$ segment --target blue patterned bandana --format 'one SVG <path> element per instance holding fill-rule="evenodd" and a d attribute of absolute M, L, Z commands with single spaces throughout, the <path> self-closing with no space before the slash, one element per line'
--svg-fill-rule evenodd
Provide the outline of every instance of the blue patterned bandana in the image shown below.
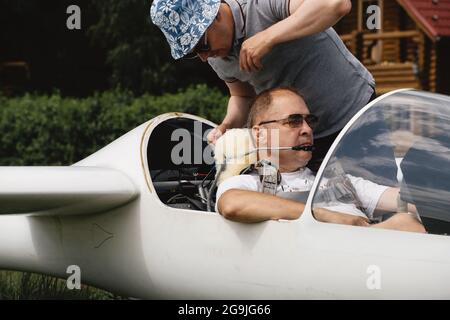
<path fill-rule="evenodd" d="M 206 30 L 214 20 L 219 10 L 220 4 L 220 0 L 154 0 L 151 6 L 150 15 L 153 23 L 159 27 L 165 36 L 171 48 L 171 53 L 174 59 L 181 58 L 193 50 L 196 45 Z"/>

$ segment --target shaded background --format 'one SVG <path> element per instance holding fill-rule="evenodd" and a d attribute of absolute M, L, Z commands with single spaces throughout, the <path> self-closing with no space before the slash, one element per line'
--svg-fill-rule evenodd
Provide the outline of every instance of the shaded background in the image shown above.
<path fill-rule="evenodd" d="M 205 83 L 225 89 L 212 70 L 198 59 L 175 61 L 171 58 L 169 48 L 160 31 L 150 22 L 149 13 L 150 1 L 134 0 L 71 1 L 63 0 L 0 0 L 0 23 L 2 30 L 0 34 L 0 84 L 3 92 L 9 96 L 29 92 L 50 93 L 56 88 L 65 96 L 85 97 L 95 92 L 118 87 L 131 90 L 136 94 L 172 92 L 196 83 Z M 66 21 L 70 15 L 66 13 L 66 8 L 73 3 L 81 8 L 81 30 L 69 30 L 66 26 Z"/>
<path fill-rule="evenodd" d="M 171 58 L 169 48 L 162 34 L 149 20 L 150 0 L 103 0 L 99 1 L 85 0 L 70 1 L 66 0 L 0 0 L 0 23 L 2 30 L 0 34 L 0 88 L 4 95 L 10 96 L 19 95 L 25 92 L 52 93 L 56 88 L 63 96 L 86 97 L 96 92 L 116 88 L 131 90 L 136 96 L 145 93 L 158 95 L 167 92 L 173 92 L 194 84 L 206 83 L 226 94 L 226 88 L 207 64 L 198 59 L 176 61 Z M 450 94 L 450 0 L 354 0 L 351 12 L 340 21 L 335 27 L 345 43 L 355 56 L 366 65 L 376 78 L 378 93 L 384 93 L 398 88 L 409 87 L 435 92 Z M 68 30 L 66 26 L 67 15 L 66 8 L 73 3 L 81 8 L 81 30 Z M 366 23 L 373 13 L 366 10 L 374 4 L 380 8 L 380 29 L 370 30 Z"/>

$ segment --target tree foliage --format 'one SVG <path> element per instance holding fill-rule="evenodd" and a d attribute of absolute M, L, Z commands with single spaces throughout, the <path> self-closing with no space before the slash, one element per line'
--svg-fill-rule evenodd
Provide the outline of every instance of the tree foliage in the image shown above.
<path fill-rule="evenodd" d="M 100 43 L 107 51 L 107 63 L 112 67 L 111 85 L 129 89 L 139 93 L 147 92 L 160 93 L 168 91 L 174 91 L 178 88 L 182 88 L 195 83 L 219 84 L 217 77 L 207 64 L 201 63 L 199 59 L 175 61 L 170 54 L 170 49 L 162 33 L 151 21 L 149 14 L 152 1 L 136 0 L 103 0 L 94 3 L 100 17 L 98 22 L 90 28 L 89 34 L 96 43 Z"/>
<path fill-rule="evenodd" d="M 0 97 L 0 159 L 0 165 L 68 165 L 80 160 L 101 148 L 140 124 L 160 114 L 168 112 L 184 112 L 199 115 L 212 121 L 219 122 L 224 114 L 227 98 L 216 89 L 211 89 L 204 85 L 200 85 L 175 93 L 170 93 L 159 96 L 155 96 L 147 94 L 137 97 L 130 91 L 113 90 L 95 94 L 91 97 L 81 99 L 62 97 L 58 92 L 48 96 L 40 96 L 33 94 L 27 94 L 21 97 L 7 99 Z"/>
<path fill-rule="evenodd" d="M 2 46 L 0 53 L 0 87 L 2 83 L 1 63 L 9 61 L 24 61 L 28 64 L 31 77 L 24 91 L 50 93 L 56 88 L 65 96 L 87 96 L 96 91 L 102 91 L 111 88 L 119 88 L 129 90 L 138 95 L 145 93 L 160 94 L 167 92 L 175 92 L 180 88 L 185 88 L 193 84 L 206 83 L 210 86 L 216 86 L 225 90 L 224 86 L 209 66 L 199 60 L 175 60 L 171 57 L 169 47 L 161 31 L 152 24 L 149 15 L 151 0 L 104 0 L 100 1 L 82 0 L 0 0 L 0 24 L 2 28 L 0 39 Z M 70 17 L 66 12 L 67 6 L 77 4 L 81 11 L 81 30 L 69 30 L 66 26 L 66 20 Z"/>

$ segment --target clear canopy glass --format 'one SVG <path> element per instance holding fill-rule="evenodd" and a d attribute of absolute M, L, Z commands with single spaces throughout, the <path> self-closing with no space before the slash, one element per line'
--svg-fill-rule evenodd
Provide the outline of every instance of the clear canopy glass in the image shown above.
<path fill-rule="evenodd" d="M 428 233 L 446 234 L 450 232 L 450 97 L 431 93 L 409 90 L 394 93 L 379 100 L 359 116 L 351 125 L 337 145 L 326 165 L 313 199 L 313 208 L 322 207 L 345 213 L 362 213 L 374 223 L 384 221 L 398 212 L 410 211 L 412 206 Z M 399 195 L 394 201 L 390 200 L 391 208 L 380 205 L 380 196 L 387 186 L 399 190 Z"/>

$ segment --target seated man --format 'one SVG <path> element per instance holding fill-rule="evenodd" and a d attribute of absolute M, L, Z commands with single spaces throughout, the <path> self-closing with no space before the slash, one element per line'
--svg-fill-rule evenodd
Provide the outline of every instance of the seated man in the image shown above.
<path fill-rule="evenodd" d="M 280 176 L 271 193 L 263 186 L 259 175 L 254 170 L 248 174 L 235 175 L 227 178 L 219 184 L 216 197 L 216 210 L 227 219 L 242 222 L 257 222 L 269 220 L 288 219 L 298 219 L 303 212 L 305 203 L 280 197 L 281 193 L 290 192 L 307 191 L 311 189 L 315 176 L 306 166 L 312 155 L 312 151 L 308 146 L 313 145 L 313 133 L 314 117 L 311 116 L 303 98 L 294 90 L 290 88 L 277 88 L 263 92 L 257 96 L 251 108 L 248 125 L 251 130 L 251 136 L 259 150 L 254 158 L 263 159 L 269 159 L 272 163 L 277 162 Z M 314 208 L 314 215 L 319 221 L 419 232 L 425 232 L 424 228 L 417 217 L 406 212 L 396 214 L 387 220 L 376 224 L 370 224 L 365 214 L 354 205 L 349 209 L 346 203 L 342 207 L 346 213 L 337 212 L 341 206 L 335 206 L 331 208 Z M 379 185 L 369 181 L 347 175 L 354 189 L 370 214 L 376 209 L 396 212 L 399 189 Z M 263 149 L 274 147 L 290 147 L 292 146 L 302 146 L 301 150 L 286 150 L 275 152 Z M 273 138 L 273 131 L 278 135 L 278 139 Z M 243 151 L 249 154 L 249 147 Z M 412 207 L 404 211 L 414 211 Z M 216 147 L 222 145 L 219 140 Z M 221 139 L 226 139 L 226 133 Z"/>

